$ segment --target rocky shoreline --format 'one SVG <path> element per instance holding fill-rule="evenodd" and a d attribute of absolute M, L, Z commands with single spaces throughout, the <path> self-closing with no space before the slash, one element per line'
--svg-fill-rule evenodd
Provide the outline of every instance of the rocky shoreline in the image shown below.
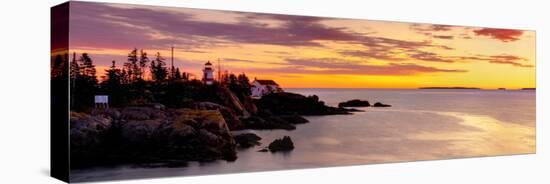
<path fill-rule="evenodd" d="M 340 107 L 332 107 L 328 106 L 316 96 L 306 96 L 285 92 L 269 94 L 258 100 L 247 99 L 239 100 L 230 90 L 220 92 L 223 104 L 211 102 L 188 102 L 180 108 L 167 108 L 161 104 L 152 104 L 95 110 L 87 112 L 71 112 L 70 126 L 71 148 L 71 168 L 84 168 L 98 166 L 124 164 L 135 164 L 149 166 L 153 163 L 163 163 L 162 166 L 183 166 L 189 161 L 207 161 L 220 160 L 233 161 L 238 158 L 236 148 L 245 149 L 260 145 L 261 137 L 250 133 L 233 135 L 231 131 L 248 129 L 261 130 L 277 129 L 290 130 L 296 129 L 296 125 L 309 122 L 301 115 L 346 115 L 359 110 Z M 294 146 L 290 137 L 284 137 L 274 141 L 261 151 L 279 152 L 292 150 Z"/>

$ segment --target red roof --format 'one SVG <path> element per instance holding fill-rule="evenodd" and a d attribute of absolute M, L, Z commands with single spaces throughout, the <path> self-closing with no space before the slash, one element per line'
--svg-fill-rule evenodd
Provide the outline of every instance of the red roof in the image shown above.
<path fill-rule="evenodd" d="M 212 65 L 209 60 L 206 64 L 205 62 L 205 65 Z"/>
<path fill-rule="evenodd" d="M 275 85 L 279 86 L 278 85 L 275 81 L 271 80 L 256 80 L 257 82 L 263 85 Z"/>

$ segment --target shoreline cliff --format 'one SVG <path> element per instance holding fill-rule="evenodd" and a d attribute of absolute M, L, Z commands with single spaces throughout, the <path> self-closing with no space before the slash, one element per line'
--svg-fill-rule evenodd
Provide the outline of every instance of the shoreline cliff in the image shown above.
<path fill-rule="evenodd" d="M 158 101 L 168 92 L 148 90 L 139 97 L 141 103 L 133 103 L 119 107 L 115 107 L 104 109 L 93 109 L 71 113 L 70 125 L 71 149 L 71 167 L 76 168 L 83 168 L 124 164 L 134 164 L 147 166 L 153 163 L 161 163 L 162 167 L 179 166 L 185 166 L 188 161 L 204 161 L 223 160 L 232 161 L 239 158 L 236 151 L 237 146 L 247 147 L 248 142 L 241 139 L 237 142 L 230 131 L 247 129 L 264 130 L 276 129 L 295 130 L 297 124 L 309 123 L 302 115 L 340 115 L 351 114 L 354 110 L 341 107 L 332 107 L 328 106 L 316 96 L 304 96 L 299 94 L 284 92 L 268 94 L 259 99 L 252 99 L 249 94 L 218 85 L 207 86 L 196 83 L 188 82 L 168 85 L 178 85 L 176 89 L 188 89 L 184 95 L 189 98 L 171 97 L 171 103 L 163 104 Z"/>

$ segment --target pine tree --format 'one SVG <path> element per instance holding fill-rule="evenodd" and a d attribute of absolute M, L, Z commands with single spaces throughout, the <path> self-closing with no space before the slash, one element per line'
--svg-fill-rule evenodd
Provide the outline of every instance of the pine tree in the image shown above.
<path fill-rule="evenodd" d="M 80 75 L 80 67 L 76 58 L 76 53 L 73 53 L 72 62 L 71 60 L 70 69 L 70 74 L 71 82 L 74 82 Z"/>
<path fill-rule="evenodd" d="M 174 76 L 174 79 L 179 80 L 183 79 L 182 78 L 179 68 L 176 68 Z"/>
<path fill-rule="evenodd" d="M 161 53 L 157 52 L 155 60 L 151 62 L 151 71 L 153 80 L 158 81 L 164 81 L 166 78 L 168 74 L 168 73 L 167 69 L 165 65 L 164 58 L 159 54 Z"/>
<path fill-rule="evenodd" d="M 113 60 L 110 68 L 105 70 L 106 74 L 106 78 L 105 82 L 106 82 L 110 85 L 117 85 L 121 84 L 121 78 L 122 74 L 121 70 L 116 68 L 116 61 Z"/>
<path fill-rule="evenodd" d="M 103 94 L 104 93 L 110 96 L 110 105 L 117 106 L 119 106 L 125 104 L 127 99 L 128 93 L 127 89 L 124 87 L 123 88 L 125 71 L 122 70 L 116 67 L 116 61 L 113 60 L 111 65 L 110 68 L 105 70 L 106 75 L 105 78 L 106 78 L 101 84 Z"/>
<path fill-rule="evenodd" d="M 73 61 L 71 61 L 71 109 L 76 111 L 85 110 L 93 106 L 94 102 L 94 96 L 97 92 L 97 81 L 95 65 L 94 66 L 93 61 L 87 53 L 82 53 L 79 59 L 80 60 L 76 60 L 76 54 L 73 54 Z"/>
<path fill-rule="evenodd" d="M 142 50 L 140 50 L 139 68 L 139 79 L 143 79 L 145 74 L 145 70 L 148 63 L 149 63 L 149 59 L 147 55 L 147 53 Z"/>
<path fill-rule="evenodd" d="M 190 74 L 186 72 L 182 72 L 181 76 L 182 80 L 186 80 L 185 81 L 189 80 L 189 78 Z"/>
<path fill-rule="evenodd" d="M 129 84 L 129 79 L 128 74 L 125 68 L 123 68 L 121 74 L 121 83 L 124 84 Z"/>
<path fill-rule="evenodd" d="M 249 88 L 250 86 L 250 82 L 248 77 L 243 73 L 241 74 L 239 74 L 237 78 L 238 78 L 238 83 L 242 86 L 246 88 Z"/>
<path fill-rule="evenodd" d="M 125 67 L 128 73 L 128 77 L 130 81 L 130 82 L 134 82 L 137 78 L 138 74 L 139 76 L 140 71 L 138 63 L 137 52 L 137 48 L 134 48 L 128 55 L 127 63 L 124 64 Z"/>
<path fill-rule="evenodd" d="M 96 70 L 92 60 L 87 53 L 82 53 L 81 58 L 80 56 L 81 65 L 82 75 L 88 78 L 88 80 L 89 80 L 94 83 L 97 83 Z"/>

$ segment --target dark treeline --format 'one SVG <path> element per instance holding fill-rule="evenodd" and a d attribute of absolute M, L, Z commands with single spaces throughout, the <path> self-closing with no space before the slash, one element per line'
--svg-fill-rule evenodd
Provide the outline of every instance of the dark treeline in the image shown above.
<path fill-rule="evenodd" d="M 166 62 L 162 55 L 158 52 L 151 59 L 144 50 L 133 49 L 128 55 L 127 61 L 124 62 L 121 67 L 117 67 L 117 62 L 113 60 L 111 66 L 105 70 L 105 75 L 100 77 L 102 80 L 98 81 L 97 71 L 92 58 L 87 53 L 83 53 L 79 56 L 74 52 L 69 62 L 63 62 L 68 60 L 67 55 L 62 56 L 60 55 L 56 56 L 52 63 L 52 80 L 59 78 L 70 78 L 71 111 L 84 111 L 88 110 L 94 106 L 94 95 L 109 95 L 109 105 L 115 107 L 121 107 L 131 105 L 144 105 L 154 103 L 160 103 L 170 107 L 183 107 L 186 103 L 196 101 L 208 101 L 216 103 L 223 101 L 218 94 L 221 88 L 227 88 L 234 92 L 240 100 L 244 100 L 245 96 L 250 95 L 250 86 L 248 77 L 244 73 L 239 75 L 231 74 L 224 74 L 221 80 L 216 82 L 212 85 L 204 85 L 202 81 L 195 79 L 190 79 L 190 74 L 185 72 L 180 72 L 180 68 L 167 66 Z M 65 63 L 64 65 L 56 64 L 58 63 Z M 69 71 L 68 74 L 62 71 Z"/>

